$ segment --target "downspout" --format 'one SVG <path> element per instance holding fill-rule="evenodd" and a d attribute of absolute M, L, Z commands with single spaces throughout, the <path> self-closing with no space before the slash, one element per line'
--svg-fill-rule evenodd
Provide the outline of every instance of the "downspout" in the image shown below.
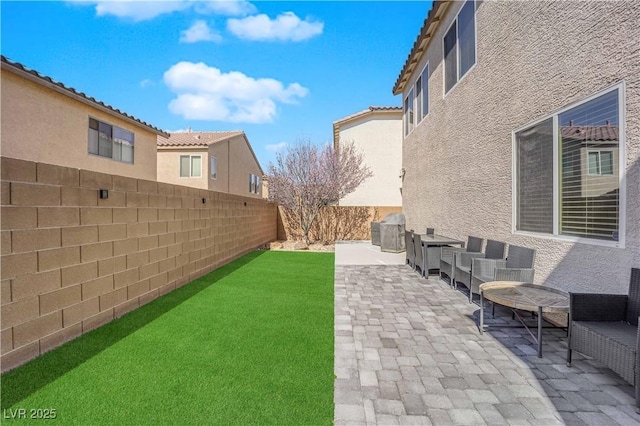
<path fill-rule="evenodd" d="M 230 193 L 230 155 L 231 157 L 230 148 L 230 139 L 228 139 L 227 142 L 228 147 L 227 150 L 227 163 L 228 161 L 227 170 L 227 193 Z"/>

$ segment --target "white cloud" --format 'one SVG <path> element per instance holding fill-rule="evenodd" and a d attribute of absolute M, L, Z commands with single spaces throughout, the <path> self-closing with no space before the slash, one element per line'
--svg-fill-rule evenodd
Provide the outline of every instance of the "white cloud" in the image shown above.
<path fill-rule="evenodd" d="M 273 20 L 264 14 L 257 15 L 239 19 L 234 18 L 227 20 L 227 29 L 236 36 L 243 39 L 265 41 L 273 40 L 288 41 L 301 41 L 323 33 L 324 22 L 312 21 L 307 18 L 303 21 L 292 12 L 285 12 Z"/>
<path fill-rule="evenodd" d="M 97 16 L 112 15 L 122 18 L 127 18 L 136 21 L 142 21 L 152 19 L 160 15 L 185 10 L 191 6 L 187 1 L 141 1 L 117 0 L 115 1 L 101 1 L 95 2 L 96 6 L 96 12 Z"/>
<path fill-rule="evenodd" d="M 308 90 L 295 82 L 285 87 L 280 81 L 269 78 L 253 78 L 236 71 L 225 73 L 217 68 L 208 66 L 203 63 L 179 62 L 164 73 L 164 82 L 178 96 L 169 103 L 169 111 L 186 119 L 199 120 L 211 120 L 242 123 L 264 123 L 273 121 L 276 115 L 277 102 L 293 104 L 308 94 Z"/>
<path fill-rule="evenodd" d="M 256 6 L 245 0 L 219 0 L 217 1 L 204 1 L 197 4 L 197 12 L 204 13 L 211 12 L 218 15 L 233 16 L 245 16 L 257 12 Z"/>
<path fill-rule="evenodd" d="M 269 144 L 265 146 L 265 149 L 272 152 L 276 152 L 280 151 L 284 149 L 288 146 L 288 143 L 286 142 L 279 142 L 281 143 L 273 144 Z"/>
<path fill-rule="evenodd" d="M 112 15 L 121 18 L 130 19 L 137 22 L 140 21 L 149 20 L 161 15 L 189 9 L 193 7 L 197 13 L 206 14 L 210 13 L 227 16 L 244 16 L 251 13 L 255 13 L 256 9 L 254 5 L 245 0 L 175 0 L 165 1 L 161 0 L 155 1 L 129 0 L 71 0 L 71 2 L 84 5 L 95 5 L 96 13 L 99 16 Z"/>
<path fill-rule="evenodd" d="M 181 32 L 180 41 L 182 43 L 194 43 L 202 41 L 206 41 L 221 42 L 223 37 L 217 32 L 211 29 L 208 25 L 204 20 L 198 20 L 189 28 Z"/>
<path fill-rule="evenodd" d="M 141 81 L 140 84 L 141 87 L 144 88 L 155 85 L 155 83 L 150 79 L 145 79 Z"/>

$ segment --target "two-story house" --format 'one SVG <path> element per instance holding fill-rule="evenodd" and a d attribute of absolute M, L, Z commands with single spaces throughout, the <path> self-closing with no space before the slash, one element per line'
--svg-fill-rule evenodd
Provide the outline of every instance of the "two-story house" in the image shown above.
<path fill-rule="evenodd" d="M 638 55 L 640 3 L 628 0 L 613 2 L 496 2 L 470 0 L 434 2 L 393 88 L 393 93 L 402 96 L 404 122 L 403 131 L 403 207 L 409 228 L 436 227 L 439 233 L 465 239 L 469 234 L 537 249 L 535 282 L 566 289 L 626 293 L 631 265 L 640 266 L 640 62 Z"/>
<path fill-rule="evenodd" d="M 196 132 L 189 130 L 185 132 L 174 132 L 167 136 L 157 136 L 157 160 L 158 164 L 157 177 L 158 181 L 256 198 L 262 198 L 262 181 L 263 171 L 244 132 L 240 131 Z"/>

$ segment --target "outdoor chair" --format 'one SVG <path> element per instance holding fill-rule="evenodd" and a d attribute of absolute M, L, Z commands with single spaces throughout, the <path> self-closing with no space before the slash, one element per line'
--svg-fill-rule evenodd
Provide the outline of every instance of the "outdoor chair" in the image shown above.
<path fill-rule="evenodd" d="M 407 264 L 413 268 L 414 268 L 415 255 L 414 254 L 413 233 L 410 231 L 405 231 L 405 240 L 406 260 L 406 264 Z"/>
<path fill-rule="evenodd" d="M 619 375 L 626 381 L 635 387 L 636 411 L 640 410 L 640 381 L 638 376 L 640 372 L 640 360 L 637 355 L 640 351 L 640 334 L 638 326 L 640 311 L 640 269 L 632 267 L 628 295 L 618 294 L 601 294 L 569 293 L 570 302 L 568 347 L 567 356 L 567 366 L 571 365 L 573 349 L 592 358 L 605 365 Z"/>
<path fill-rule="evenodd" d="M 452 247 L 442 247 L 440 258 L 440 276 L 442 279 L 442 274 L 446 274 L 450 280 L 450 285 L 453 286 L 455 278 L 455 254 L 462 252 L 471 252 L 478 253 L 482 251 L 482 247 L 484 240 L 481 238 L 469 236 L 467 242 L 466 248 Z"/>
<path fill-rule="evenodd" d="M 508 255 L 506 260 L 497 259 L 477 258 L 472 259 L 470 291 L 470 300 L 471 302 L 474 294 L 479 294 L 479 287 L 483 282 L 498 281 L 515 281 L 532 283 L 534 278 L 534 264 L 536 250 L 514 245 L 509 245 Z"/>
<path fill-rule="evenodd" d="M 493 240 L 487 240 L 485 251 L 485 253 L 467 252 L 461 252 L 455 253 L 454 264 L 454 269 L 455 283 L 456 289 L 458 284 L 462 284 L 470 289 L 469 294 L 469 301 L 472 302 L 472 297 L 473 293 L 471 290 L 472 260 L 479 258 L 501 260 L 505 258 L 506 243 Z"/>
<path fill-rule="evenodd" d="M 420 234 L 413 234 L 414 252 L 414 269 L 419 272 L 422 277 L 426 273 L 423 270 L 423 254 L 421 238 Z"/>

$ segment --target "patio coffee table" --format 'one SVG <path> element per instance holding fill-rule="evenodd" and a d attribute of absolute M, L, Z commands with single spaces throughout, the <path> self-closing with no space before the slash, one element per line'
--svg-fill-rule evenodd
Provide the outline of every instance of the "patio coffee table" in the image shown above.
<path fill-rule="evenodd" d="M 548 287 L 529 283 L 506 281 L 495 281 L 485 283 L 480 285 L 480 307 L 479 328 L 481 335 L 484 330 L 484 299 L 488 300 L 511 309 L 515 315 L 538 345 L 538 357 L 542 357 L 542 341 L 543 313 L 569 313 L 569 297 L 566 292 Z M 518 310 L 532 312 L 537 312 L 537 339 L 531 331 L 529 327 L 516 311 Z"/>

